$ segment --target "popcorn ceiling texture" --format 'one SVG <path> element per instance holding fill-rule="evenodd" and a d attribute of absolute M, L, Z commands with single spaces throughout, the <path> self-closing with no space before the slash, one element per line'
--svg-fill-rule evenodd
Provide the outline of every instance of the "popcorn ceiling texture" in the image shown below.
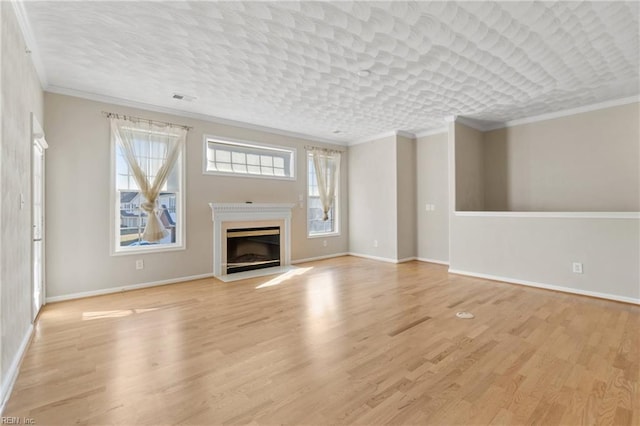
<path fill-rule="evenodd" d="M 349 141 L 394 130 L 414 132 L 442 127 L 445 116 L 454 115 L 501 122 L 639 94 L 639 3 L 631 2 L 488 3 L 484 2 L 95 2 L 24 2 L 51 85 L 276 128 L 336 140 Z M 171 99 L 174 92 L 198 97 L 193 103 Z M 370 77 L 358 77 L 359 69 L 371 69 Z"/>

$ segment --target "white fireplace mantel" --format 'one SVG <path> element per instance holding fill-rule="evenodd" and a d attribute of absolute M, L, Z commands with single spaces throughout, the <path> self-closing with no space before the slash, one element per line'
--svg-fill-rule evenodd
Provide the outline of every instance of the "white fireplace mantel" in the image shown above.
<path fill-rule="evenodd" d="M 226 275 L 226 268 L 223 268 L 222 249 L 222 245 L 224 240 L 223 233 L 223 224 L 227 222 L 246 222 L 245 227 L 251 227 L 253 222 L 268 221 L 273 220 L 282 221 L 284 226 L 281 232 L 281 242 L 284 246 L 284 255 L 281 260 L 283 266 L 290 265 L 291 261 L 290 239 L 291 229 L 291 222 L 292 208 L 296 205 L 292 203 L 209 203 L 212 210 L 213 230 L 213 270 L 214 276 L 219 277 Z"/>

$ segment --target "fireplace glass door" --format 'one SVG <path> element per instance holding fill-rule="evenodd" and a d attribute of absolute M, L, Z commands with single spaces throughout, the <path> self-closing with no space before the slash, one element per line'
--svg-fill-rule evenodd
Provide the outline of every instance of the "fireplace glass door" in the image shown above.
<path fill-rule="evenodd" d="M 263 227 L 261 228 L 252 228 L 228 229 L 226 235 L 227 239 L 227 259 L 226 270 L 227 274 L 257 269 L 272 267 L 281 265 L 280 252 L 280 227 Z"/>

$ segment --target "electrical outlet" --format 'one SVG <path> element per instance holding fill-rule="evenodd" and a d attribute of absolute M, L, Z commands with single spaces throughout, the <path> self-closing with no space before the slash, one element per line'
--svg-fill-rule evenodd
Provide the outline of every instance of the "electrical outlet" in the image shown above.
<path fill-rule="evenodd" d="M 378 240 L 374 240 L 373 243 L 373 247 L 377 248 L 378 246 Z"/>
<path fill-rule="evenodd" d="M 583 274 L 583 264 L 578 262 L 574 262 L 572 265 L 572 269 L 573 273 Z"/>
<path fill-rule="evenodd" d="M 327 247 L 328 243 L 327 244 L 327 240 L 323 240 L 323 247 Z"/>
<path fill-rule="evenodd" d="M 138 259 L 140 260 L 136 260 L 136 270 L 142 270 L 144 267 L 144 263 L 142 259 Z"/>

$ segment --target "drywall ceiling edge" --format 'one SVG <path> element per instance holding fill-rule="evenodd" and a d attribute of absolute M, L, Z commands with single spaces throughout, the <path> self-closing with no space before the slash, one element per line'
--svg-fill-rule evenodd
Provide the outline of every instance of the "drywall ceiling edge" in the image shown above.
<path fill-rule="evenodd" d="M 13 0 L 11 2 L 15 15 L 23 36 L 26 46 L 25 46 L 27 54 L 29 54 L 41 84 L 42 89 L 46 90 L 48 85 L 48 81 L 46 73 L 32 29 L 30 23 L 23 5 L 23 1 Z"/>

